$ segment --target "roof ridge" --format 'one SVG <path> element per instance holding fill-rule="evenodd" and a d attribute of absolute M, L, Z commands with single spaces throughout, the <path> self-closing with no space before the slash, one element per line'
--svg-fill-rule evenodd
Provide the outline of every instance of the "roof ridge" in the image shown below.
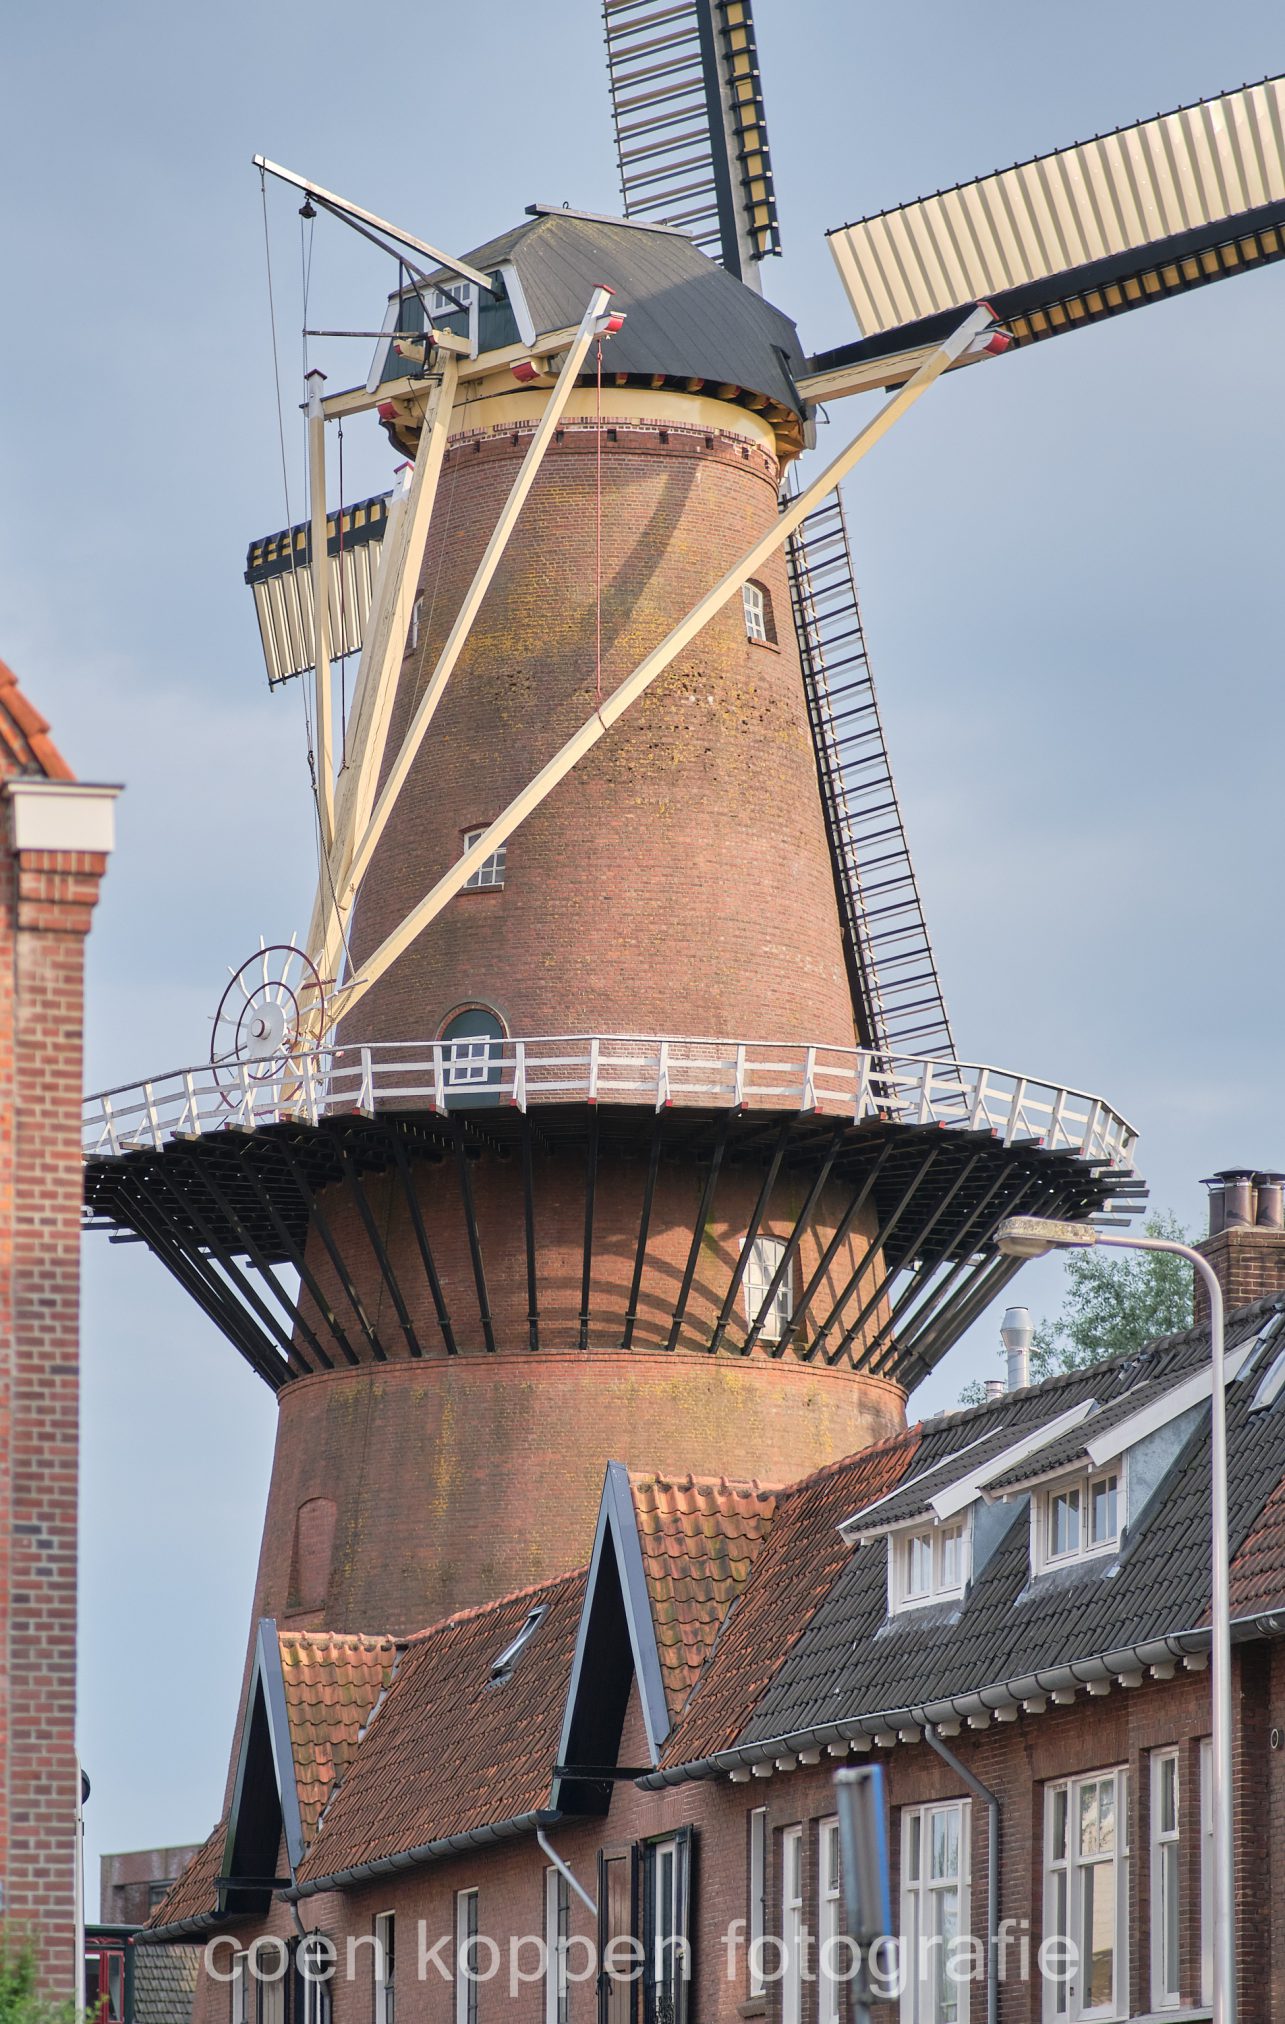
<path fill-rule="evenodd" d="M 534 1595 L 555 1592 L 588 1572 L 588 1564 L 584 1563 L 560 1575 L 513 1590 L 502 1596 L 479 1604 L 467 1606 L 398 1639 L 399 1646 L 418 1645 L 430 1637 L 451 1627 L 499 1611 L 508 1605 Z"/>
<path fill-rule="evenodd" d="M 757 1494 L 778 1495 L 784 1490 L 793 1487 L 792 1481 L 777 1482 L 751 1477 L 730 1476 L 724 1472 L 706 1475 L 689 1470 L 685 1472 L 668 1472 L 627 1468 L 628 1479 L 631 1485 L 646 1483 L 664 1484 L 673 1488 L 694 1488 L 698 1486 L 751 1491 Z"/>
<path fill-rule="evenodd" d="M 23 766 L 21 753 L 15 749 L 13 740 L 6 736 L 5 741 L 22 770 L 34 770 L 51 779 L 75 780 L 76 775 L 50 736 L 50 726 L 23 691 L 13 670 L 0 659 L 0 709 L 5 710 L 29 750 L 32 769 Z"/>
<path fill-rule="evenodd" d="M 314 1642 L 340 1646 L 350 1649 L 374 1650 L 385 1645 L 396 1647 L 401 1641 L 394 1632 L 373 1633 L 329 1631 L 322 1629 L 283 1629 L 278 1623 L 277 1634 L 279 1640 L 291 1639 L 297 1642 Z"/>

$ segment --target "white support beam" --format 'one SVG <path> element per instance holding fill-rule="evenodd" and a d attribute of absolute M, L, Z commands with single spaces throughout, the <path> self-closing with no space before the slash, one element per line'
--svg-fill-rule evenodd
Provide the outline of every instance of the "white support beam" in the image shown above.
<path fill-rule="evenodd" d="M 507 839 L 742 586 L 968 346 L 993 325 L 992 311 L 985 304 L 976 306 L 903 387 L 896 392 L 820 476 L 800 492 L 774 524 L 596 710 L 371 955 L 362 963 L 359 976 L 330 1002 L 329 1015 L 335 1019 L 348 1015 L 360 1000 L 455 895 L 490 854 Z"/>
<path fill-rule="evenodd" d="M 405 232 L 381 217 L 354 204 L 313 181 L 307 179 L 260 155 L 254 155 L 252 164 L 262 172 L 298 188 L 338 215 L 363 222 L 404 246 L 414 249 L 435 263 L 489 291 L 491 287 L 490 278 L 470 265 Z"/>
<path fill-rule="evenodd" d="M 354 695 L 348 764 L 338 780 L 334 843 L 329 858 L 329 879 L 323 866 L 308 935 L 307 950 L 325 978 L 334 973 L 324 967 L 327 943 L 336 950 L 341 946 L 343 922 L 331 923 L 332 893 L 338 893 L 347 876 L 355 844 L 369 820 L 385 752 L 395 693 L 448 436 L 458 378 L 457 359 L 447 355 L 431 389 L 413 471 L 406 494 L 394 501 L 378 567 Z"/>
<path fill-rule="evenodd" d="M 567 405 L 610 300 L 611 290 L 605 286 L 595 288 L 504 506 L 393 764 L 354 852 L 352 861 L 338 893 L 338 904 L 324 948 L 323 975 L 333 975 L 339 951 L 341 931 L 398 798 L 408 778 L 443 693 L 465 645 L 474 622 Z"/>
<path fill-rule="evenodd" d="M 317 793 L 322 856 L 328 857 L 334 845 L 334 776 L 332 746 L 331 652 L 328 543 L 325 462 L 325 423 L 320 390 L 325 375 L 315 369 L 307 375 L 307 429 L 308 433 L 314 637 Z"/>

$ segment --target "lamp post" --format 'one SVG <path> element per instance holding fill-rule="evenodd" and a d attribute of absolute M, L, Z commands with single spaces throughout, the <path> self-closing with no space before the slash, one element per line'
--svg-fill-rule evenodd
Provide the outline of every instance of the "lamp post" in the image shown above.
<path fill-rule="evenodd" d="M 1223 1299 L 1221 1285 L 1207 1260 L 1193 1247 L 1169 1239 L 1116 1234 L 1088 1224 L 1018 1215 L 1004 1220 L 997 1234 L 998 1250 L 1009 1257 L 1034 1258 L 1056 1249 L 1074 1249 L 1100 1245 L 1139 1251 L 1166 1252 L 1186 1258 L 1205 1284 L 1209 1300 L 1211 1347 L 1211 1625 L 1214 1915 L 1213 1920 L 1213 2024 L 1236 2024 L 1234 1893 L 1229 1532 Z"/>

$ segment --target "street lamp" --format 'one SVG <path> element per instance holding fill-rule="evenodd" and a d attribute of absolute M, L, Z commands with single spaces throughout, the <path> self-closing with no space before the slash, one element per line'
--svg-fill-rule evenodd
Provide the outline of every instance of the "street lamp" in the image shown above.
<path fill-rule="evenodd" d="M 1219 1280 L 1205 1257 L 1193 1247 L 1169 1239 L 1117 1234 L 1086 1223 L 1015 1215 L 1000 1223 L 996 1247 L 1006 1256 L 1032 1259 L 1056 1249 L 1075 1249 L 1101 1245 L 1132 1250 L 1170 1253 L 1187 1259 L 1206 1286 L 1210 1311 L 1212 1399 L 1211 1412 L 1212 1620 L 1211 1624 L 1214 1914 L 1213 1921 L 1213 2024 L 1235 2024 L 1234 1869 L 1232 1830 L 1232 1747 L 1228 1489 L 1223 1295 Z"/>

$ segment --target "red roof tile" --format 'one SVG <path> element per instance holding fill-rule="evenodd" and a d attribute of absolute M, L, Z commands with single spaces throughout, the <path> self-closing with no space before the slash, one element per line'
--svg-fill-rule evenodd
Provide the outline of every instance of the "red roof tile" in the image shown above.
<path fill-rule="evenodd" d="M 322 1809 L 353 1760 L 362 1732 L 392 1679 L 398 1649 L 394 1639 L 329 1633 L 281 1631 L 278 1638 L 292 1754 L 294 1761 L 304 1847 L 314 1839 Z"/>
<path fill-rule="evenodd" d="M 918 1427 L 834 1464 L 778 1494 L 772 1529 L 737 1605 L 729 1614 L 711 1660 L 665 1746 L 662 1764 L 696 1763 L 732 1745 L 793 1644 L 802 1633 L 852 1551 L 838 1535 L 839 1523 L 896 1485 L 909 1468 L 919 1443 Z"/>
<path fill-rule="evenodd" d="M 670 1716 L 677 1716 L 698 1678 L 731 1604 L 739 1594 L 772 1526 L 778 1491 L 757 1483 L 687 1477 L 673 1480 L 632 1471 L 629 1477 Z"/>
<path fill-rule="evenodd" d="M 334 1792 L 298 1874 L 301 1883 L 332 1876 L 382 1858 L 528 1815 L 547 1806 L 587 1575 L 581 1571 L 449 1618 L 406 1642 L 391 1686 L 365 1735 L 355 1769 Z M 491 1676 L 496 1660 L 540 1606 L 547 1612 L 513 1666 L 500 1681 Z"/>
<path fill-rule="evenodd" d="M 225 1818 L 212 1832 L 147 1920 L 147 1928 L 169 1928 L 196 1919 L 213 1919 L 216 1913 L 216 1879 L 221 1873 L 228 1828 Z"/>
<path fill-rule="evenodd" d="M 49 735 L 49 725 L 24 695 L 7 665 L 0 661 L 0 775 L 34 774 L 69 780 L 75 777 Z"/>

